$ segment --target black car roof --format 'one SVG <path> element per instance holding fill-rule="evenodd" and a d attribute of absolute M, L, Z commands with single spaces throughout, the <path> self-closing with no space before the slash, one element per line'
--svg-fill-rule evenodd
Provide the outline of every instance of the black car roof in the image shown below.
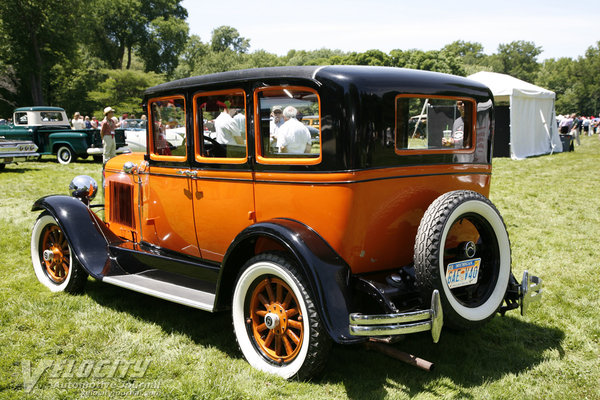
<path fill-rule="evenodd" d="M 352 83 L 367 91 L 394 87 L 403 89 L 409 92 L 428 92 L 427 87 L 437 92 L 445 89 L 455 93 L 463 90 L 470 93 L 491 98 L 491 93 L 486 86 L 478 82 L 462 77 L 434 72 L 391 67 L 361 66 L 334 65 L 330 66 L 297 66 L 258 68 L 224 72 L 181 79 L 161 84 L 150 88 L 145 91 L 146 96 L 158 93 L 228 82 L 240 82 L 274 78 L 290 79 L 290 78 L 310 80 L 320 85 L 323 81 L 332 81 L 342 85 Z"/>

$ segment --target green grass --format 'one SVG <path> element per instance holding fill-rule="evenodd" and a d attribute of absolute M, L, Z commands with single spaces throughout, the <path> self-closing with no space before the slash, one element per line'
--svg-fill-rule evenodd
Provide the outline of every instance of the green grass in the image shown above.
<path fill-rule="evenodd" d="M 495 159 L 491 197 L 505 219 L 512 242 L 514 272 L 519 278 L 526 268 L 544 278 L 544 302 L 532 306 L 529 315 L 520 318 L 517 311 L 495 318 L 482 329 L 460 333 L 444 330 L 439 344 L 433 345 L 428 334 L 413 334 L 393 346 L 436 363 L 435 371 L 428 373 L 357 346 L 334 346 L 323 376 L 311 382 L 289 382 L 254 370 L 244 361 L 234 341 L 229 314 L 209 314 L 90 280 L 83 296 L 51 293 L 38 283 L 32 269 L 29 250 L 30 233 L 37 214 L 30 211 L 33 200 L 48 194 L 66 194 L 72 176 L 88 173 L 101 182 L 100 165 L 85 161 L 62 167 L 52 160 L 8 166 L 0 175 L 0 398 L 120 398 L 133 394 L 139 397 L 217 399 L 402 399 L 407 398 L 600 399 L 600 179 L 600 142 L 597 136 L 584 139 L 575 152 L 518 161 Z M 24 389 L 24 371 L 34 373 L 45 363 L 53 363 L 28 394 Z M 151 362 L 142 377 L 123 367 L 124 362 L 140 363 Z M 88 365 L 99 366 L 106 365 L 99 373 L 84 374 Z M 106 371 L 114 364 L 119 368 L 112 378 Z M 99 392 L 87 391 L 94 384 Z"/>

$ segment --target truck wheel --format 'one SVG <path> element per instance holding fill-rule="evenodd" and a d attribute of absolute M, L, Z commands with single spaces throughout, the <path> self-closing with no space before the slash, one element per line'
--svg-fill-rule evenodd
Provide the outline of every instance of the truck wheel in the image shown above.
<path fill-rule="evenodd" d="M 43 212 L 38 218 L 33 228 L 31 242 L 31 253 L 34 270 L 37 277 L 40 282 L 54 292 L 64 291 L 71 293 L 78 293 L 82 292 L 87 280 L 87 274 L 74 257 L 70 246 L 64 233 L 53 216 L 47 212 Z"/>
<path fill-rule="evenodd" d="M 318 314 L 305 280 L 294 263 L 279 253 L 263 253 L 252 258 L 246 263 L 236 281 L 232 302 L 233 325 L 237 341 L 244 356 L 253 367 L 285 378 L 307 379 L 321 371 L 327 358 L 331 343 Z"/>
<path fill-rule="evenodd" d="M 424 299 L 430 299 L 434 288 L 440 292 L 444 314 L 444 324 L 457 329 L 466 329 L 480 325 L 492 318 L 502 304 L 507 289 L 511 271 L 511 254 L 509 237 L 503 220 L 498 211 L 490 200 L 478 193 L 470 191 L 454 191 L 442 195 L 430 205 L 421 221 L 416 238 L 414 256 L 416 283 Z"/>
<path fill-rule="evenodd" d="M 67 146 L 63 146 L 58 149 L 57 154 L 57 159 L 59 163 L 64 165 L 69 164 L 72 160 L 73 162 L 75 158 L 71 149 Z"/>

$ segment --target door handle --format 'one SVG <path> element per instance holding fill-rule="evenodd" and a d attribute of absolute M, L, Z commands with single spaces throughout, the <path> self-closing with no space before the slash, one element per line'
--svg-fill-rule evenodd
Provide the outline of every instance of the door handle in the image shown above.
<path fill-rule="evenodd" d="M 179 175 L 185 175 L 189 177 L 196 177 L 198 174 L 199 173 L 195 170 L 178 170 L 177 173 Z"/>

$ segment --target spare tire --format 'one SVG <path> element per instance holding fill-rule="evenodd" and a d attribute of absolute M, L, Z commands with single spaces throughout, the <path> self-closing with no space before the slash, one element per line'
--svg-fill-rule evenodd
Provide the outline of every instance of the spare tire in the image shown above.
<path fill-rule="evenodd" d="M 430 299 L 433 290 L 437 289 L 440 293 L 445 318 L 444 324 L 455 329 L 465 329 L 480 325 L 492 318 L 501 306 L 507 290 L 511 272 L 511 253 L 509 237 L 502 217 L 491 201 L 481 194 L 471 191 L 453 191 L 440 196 L 429 206 L 422 219 L 416 236 L 414 256 L 416 283 L 424 299 Z"/>

